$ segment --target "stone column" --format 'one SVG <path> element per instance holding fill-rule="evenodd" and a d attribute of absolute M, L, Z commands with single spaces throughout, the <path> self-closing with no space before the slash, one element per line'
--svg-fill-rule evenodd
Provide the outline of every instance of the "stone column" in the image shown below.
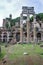
<path fill-rule="evenodd" d="M 29 36 L 30 32 L 30 27 L 29 18 L 29 14 L 27 14 L 27 43 L 31 42 L 30 41 L 30 34 Z"/>
<path fill-rule="evenodd" d="M 34 42 L 36 42 L 36 16 L 34 14 L 34 24 L 33 22 L 34 26 L 33 32 L 34 36 L 34 40 L 33 38 Z"/>
<path fill-rule="evenodd" d="M 23 14 L 21 14 L 20 19 L 20 42 L 23 43 Z"/>
<path fill-rule="evenodd" d="M 36 30 L 34 26 L 34 42 L 36 42 L 36 31 L 35 31 Z M 35 26 L 35 25 L 34 25 Z"/>

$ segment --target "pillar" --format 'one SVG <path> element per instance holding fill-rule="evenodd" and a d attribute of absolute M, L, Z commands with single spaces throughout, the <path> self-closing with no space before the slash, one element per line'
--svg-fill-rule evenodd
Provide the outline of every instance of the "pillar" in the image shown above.
<path fill-rule="evenodd" d="M 20 42 L 23 43 L 23 14 L 21 14 L 20 19 Z"/>
<path fill-rule="evenodd" d="M 29 18 L 29 14 L 27 14 L 27 43 L 31 42 L 30 41 L 30 34 L 29 36 L 30 32 L 30 27 Z"/>
<path fill-rule="evenodd" d="M 34 26 L 33 31 L 34 37 L 33 41 L 34 40 L 35 43 L 36 41 L 36 24 L 35 26 L 36 22 L 36 16 L 34 14 L 34 24 L 33 22 Z"/>

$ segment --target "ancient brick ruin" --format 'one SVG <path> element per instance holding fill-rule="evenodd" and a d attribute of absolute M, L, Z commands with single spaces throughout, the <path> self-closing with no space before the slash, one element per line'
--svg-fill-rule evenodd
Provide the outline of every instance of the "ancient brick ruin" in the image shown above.
<path fill-rule="evenodd" d="M 6 29 L 6 25 L 5 27 L 6 22 L 8 22 L 10 27 L 10 23 L 8 19 L 6 18 L 7 19 L 3 19 L 3 27 L 0 27 L 0 42 L 4 42 L 5 44 L 5 42 L 10 43 L 8 42 L 13 43 L 24 43 L 35 42 L 39 42 L 43 41 L 43 22 L 41 21 L 37 22 L 39 21 L 36 21 L 36 17 L 34 9 L 34 7 L 30 7 L 24 6 L 22 7 L 22 11 L 20 15 L 20 22 L 16 22 L 15 26 L 11 26 L 13 27 L 10 29 Z M 34 19 L 33 22 L 30 23 L 30 18 L 29 20 L 30 15 L 33 15 L 34 18 L 32 19 Z M 11 14 L 9 18 L 12 19 L 12 18 Z"/>

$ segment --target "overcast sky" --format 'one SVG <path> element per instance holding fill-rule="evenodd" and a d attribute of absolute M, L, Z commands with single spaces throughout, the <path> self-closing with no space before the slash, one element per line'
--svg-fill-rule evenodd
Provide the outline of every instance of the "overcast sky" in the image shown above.
<path fill-rule="evenodd" d="M 12 13 L 13 18 L 18 17 L 20 15 L 22 8 L 22 6 L 29 6 L 27 7 L 32 6 L 36 7 L 34 8 L 36 13 L 37 13 L 41 12 L 39 13 L 43 12 L 43 0 L 0 0 L 0 26 L 2 26 L 2 22 L 3 20 L 1 19 L 8 17 L 10 13 L 11 15 Z"/>

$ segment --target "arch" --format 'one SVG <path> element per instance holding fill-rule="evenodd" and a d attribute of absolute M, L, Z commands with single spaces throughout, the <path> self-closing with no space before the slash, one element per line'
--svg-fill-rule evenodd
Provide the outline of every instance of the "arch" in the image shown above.
<path fill-rule="evenodd" d="M 39 33 L 41 32 L 37 33 L 37 42 L 39 40 L 40 42 L 41 38 L 41 33 Z"/>
<path fill-rule="evenodd" d="M 16 34 L 16 41 L 19 42 L 20 40 L 20 33 L 18 31 Z"/>
<path fill-rule="evenodd" d="M 3 34 L 3 42 L 7 42 L 7 33 L 5 31 Z"/>

